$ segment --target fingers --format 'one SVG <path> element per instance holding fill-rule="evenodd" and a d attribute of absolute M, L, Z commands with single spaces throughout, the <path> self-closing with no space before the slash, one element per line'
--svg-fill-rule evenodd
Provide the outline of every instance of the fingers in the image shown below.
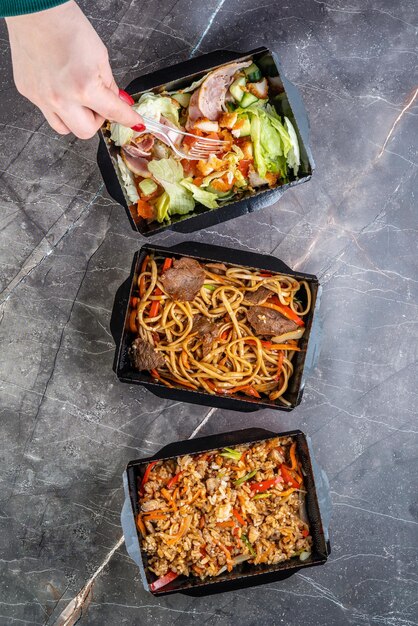
<path fill-rule="evenodd" d="M 43 110 L 42 112 L 48 123 L 56 132 L 62 135 L 66 135 L 71 133 L 71 131 L 68 127 L 56 113 Z"/>
<path fill-rule="evenodd" d="M 132 109 L 130 105 L 120 99 L 118 93 L 116 85 L 113 80 L 109 88 L 104 85 L 93 93 L 89 101 L 89 107 L 105 118 L 123 125 L 127 127 L 131 127 L 143 123 L 141 116 Z"/>
<path fill-rule="evenodd" d="M 81 139 L 91 139 L 104 122 L 104 118 L 88 108 L 80 105 L 73 104 L 68 106 L 61 114 L 64 122 L 74 135 Z"/>

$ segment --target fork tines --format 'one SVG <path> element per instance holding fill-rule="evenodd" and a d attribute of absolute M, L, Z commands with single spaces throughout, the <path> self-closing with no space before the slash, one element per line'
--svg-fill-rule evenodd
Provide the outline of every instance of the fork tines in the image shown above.
<path fill-rule="evenodd" d="M 189 154 L 192 156 L 202 156 L 202 158 L 215 154 L 223 150 L 227 142 L 220 140 L 219 141 L 213 140 L 209 143 L 203 139 L 195 142 L 189 150 Z"/>

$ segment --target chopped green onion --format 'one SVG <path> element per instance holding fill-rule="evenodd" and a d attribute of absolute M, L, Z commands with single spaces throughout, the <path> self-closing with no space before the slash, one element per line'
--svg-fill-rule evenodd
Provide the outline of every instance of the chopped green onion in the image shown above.
<path fill-rule="evenodd" d="M 270 497 L 274 494 L 270 493 L 261 493 L 256 495 L 252 498 L 253 500 L 260 499 L 265 499 Z"/>
<path fill-rule="evenodd" d="M 241 537 L 241 539 L 243 542 L 247 547 L 250 552 L 251 555 L 255 557 L 256 556 L 256 552 L 253 547 L 248 538 L 246 535 L 242 534 Z"/>
<path fill-rule="evenodd" d="M 241 457 L 241 452 L 232 449 L 227 447 L 223 448 L 224 452 L 220 453 L 220 456 L 234 460 L 235 460 L 239 461 Z"/>
<path fill-rule="evenodd" d="M 248 473 L 234 482 L 235 487 L 236 486 L 239 486 L 248 480 L 252 478 L 256 474 L 258 470 L 256 469 Z"/>
<path fill-rule="evenodd" d="M 307 551 L 302 551 L 299 557 L 299 560 L 303 562 L 304 561 L 308 559 L 311 555 L 311 553 Z"/>
<path fill-rule="evenodd" d="M 204 284 L 203 286 L 207 289 L 211 291 L 214 291 L 216 288 L 216 286 L 211 284 Z"/>

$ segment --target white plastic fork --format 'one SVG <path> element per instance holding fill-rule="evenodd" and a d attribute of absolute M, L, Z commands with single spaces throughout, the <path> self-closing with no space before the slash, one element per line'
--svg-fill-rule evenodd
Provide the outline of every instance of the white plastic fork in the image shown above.
<path fill-rule="evenodd" d="M 200 137 L 193 134 L 182 131 L 176 128 L 172 128 L 150 119 L 142 115 L 142 118 L 146 127 L 140 134 L 148 133 L 160 135 L 163 135 L 175 153 L 182 158 L 193 160 L 207 160 L 212 155 L 222 152 L 228 143 L 227 141 Z M 191 137 L 195 140 L 188 152 L 179 149 L 175 144 L 175 140 L 178 136 L 187 137 Z M 171 139 L 174 135 L 175 139 Z"/>

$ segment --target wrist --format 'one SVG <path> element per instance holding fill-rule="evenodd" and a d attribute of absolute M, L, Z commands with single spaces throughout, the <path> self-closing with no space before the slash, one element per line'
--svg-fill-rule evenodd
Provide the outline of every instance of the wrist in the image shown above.
<path fill-rule="evenodd" d="M 37 22 L 41 23 L 45 21 L 54 20 L 59 16 L 66 13 L 74 7 L 78 7 L 73 0 L 3 0 L 2 5 L 2 17 L 4 17 L 8 28 L 28 22 L 33 26 Z"/>

